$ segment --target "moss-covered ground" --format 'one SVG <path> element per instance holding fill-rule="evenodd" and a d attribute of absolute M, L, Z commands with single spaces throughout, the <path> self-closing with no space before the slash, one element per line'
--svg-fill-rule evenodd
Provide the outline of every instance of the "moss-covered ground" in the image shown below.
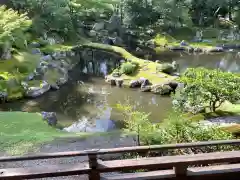
<path fill-rule="evenodd" d="M 161 66 L 161 62 L 159 63 L 146 60 L 139 58 L 133 55 L 127 51 L 123 48 L 122 47 L 112 46 L 104 44 L 94 43 L 86 43 L 88 44 L 83 44 L 82 47 L 87 47 L 99 49 L 107 51 L 113 52 L 121 56 L 124 60 L 128 61 L 137 62 L 139 65 L 139 67 L 137 71 L 130 75 L 125 75 L 125 74 L 120 77 L 124 79 L 124 85 L 129 85 L 129 83 L 131 80 L 135 80 L 140 78 L 141 77 L 147 78 L 152 84 L 156 84 L 165 82 L 175 78 L 175 77 L 169 75 L 162 72 L 157 71 L 157 67 L 160 66 Z"/>

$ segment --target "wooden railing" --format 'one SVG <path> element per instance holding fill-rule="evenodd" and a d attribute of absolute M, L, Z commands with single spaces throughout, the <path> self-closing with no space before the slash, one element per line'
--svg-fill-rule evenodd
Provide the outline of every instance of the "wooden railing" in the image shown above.
<path fill-rule="evenodd" d="M 89 180 L 98 180 L 102 179 L 109 180 L 120 180 L 151 179 L 190 180 L 194 179 L 199 180 L 204 178 L 204 180 L 212 179 L 221 180 L 225 179 L 232 180 L 240 180 L 240 151 L 231 151 L 223 152 L 205 153 L 190 155 L 171 156 L 153 157 L 118 160 L 104 161 L 98 159 L 98 155 L 113 154 L 119 153 L 160 151 L 177 149 L 196 148 L 211 146 L 224 146 L 228 145 L 240 147 L 240 140 L 230 140 L 226 141 L 215 141 L 167 145 L 140 146 L 134 147 L 128 147 L 109 149 L 101 149 L 82 151 L 65 152 L 55 153 L 45 153 L 32 156 L 0 157 L 0 163 L 7 162 L 34 160 L 56 158 L 64 158 L 82 156 L 88 156 L 88 162 L 79 164 L 69 165 L 62 165 L 27 168 L 16 168 L 0 169 L 0 179 L 8 180 L 11 179 L 32 179 L 50 177 L 69 176 L 86 174 L 89 176 Z M 127 173 L 122 173 L 131 170 L 141 170 L 145 169 L 145 172 Z M 109 175 L 108 174 L 100 175 L 103 173 L 110 172 L 114 172 L 117 171 L 121 171 L 121 174 Z"/>

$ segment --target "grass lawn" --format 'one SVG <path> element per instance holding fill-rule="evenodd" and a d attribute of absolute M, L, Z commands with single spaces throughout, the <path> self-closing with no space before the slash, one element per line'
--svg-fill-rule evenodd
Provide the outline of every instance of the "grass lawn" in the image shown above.
<path fill-rule="evenodd" d="M 47 123 L 43 121 L 41 115 L 36 113 L 18 112 L 0 112 L 0 124 L 1 122 L 0 131 L 1 136 L 0 141 L 0 150 L 12 154 L 21 154 L 33 148 L 37 144 L 52 140 L 56 137 L 65 136 L 65 133 L 50 127 Z"/>
<path fill-rule="evenodd" d="M 39 146 L 41 144 L 50 142 L 54 140 L 67 141 L 72 139 L 76 139 L 80 140 L 92 136 L 105 136 L 112 135 L 115 133 L 123 133 L 120 131 L 115 131 L 108 133 L 86 133 L 82 132 L 78 133 L 73 133 L 65 132 L 55 128 L 48 125 L 46 121 L 44 121 L 39 113 L 15 112 L 0 112 L 0 152 L 5 152 L 11 155 L 20 155 L 26 153 L 30 151 L 37 151 Z"/>
<path fill-rule="evenodd" d="M 91 48 L 100 49 L 111 52 L 114 52 L 122 57 L 123 59 L 128 60 L 129 60 L 140 63 L 139 64 L 139 68 L 137 72 L 131 75 L 123 75 L 120 77 L 124 79 L 124 85 L 129 85 L 129 83 L 131 80 L 135 80 L 140 78 L 141 77 L 147 78 L 151 83 L 156 84 L 164 82 L 169 80 L 174 79 L 174 77 L 164 73 L 160 72 L 156 72 L 157 66 L 161 65 L 161 64 L 146 60 L 139 58 L 138 58 L 134 56 L 123 48 L 115 46 L 105 45 L 107 44 L 92 43 L 82 44 L 83 47 L 87 47 Z"/>

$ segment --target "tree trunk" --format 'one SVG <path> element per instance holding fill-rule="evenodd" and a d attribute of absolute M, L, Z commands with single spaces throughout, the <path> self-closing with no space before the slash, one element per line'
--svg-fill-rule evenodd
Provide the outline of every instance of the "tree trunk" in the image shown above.
<path fill-rule="evenodd" d="M 215 102 L 212 102 L 212 111 L 215 112 L 216 110 L 216 105 L 217 101 L 213 101 Z"/>
<path fill-rule="evenodd" d="M 230 22 L 231 21 L 233 20 L 232 15 L 232 5 L 229 5 L 228 14 Z"/>
<path fill-rule="evenodd" d="M 141 145 L 140 138 L 140 128 L 138 124 L 138 126 L 137 139 L 137 143 L 139 147 Z"/>

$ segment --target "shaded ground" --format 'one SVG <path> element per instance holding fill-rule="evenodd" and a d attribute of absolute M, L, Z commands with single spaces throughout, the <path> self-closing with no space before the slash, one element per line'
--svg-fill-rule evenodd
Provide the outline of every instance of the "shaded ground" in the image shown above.
<path fill-rule="evenodd" d="M 135 145 L 135 142 L 132 136 L 125 136 L 118 133 L 114 133 L 114 134 L 103 136 L 94 137 L 90 137 L 85 139 L 76 139 L 78 138 L 68 139 L 56 140 L 56 141 L 50 144 L 46 144 L 41 147 L 39 151 L 43 153 L 48 153 L 68 151 L 77 151 L 89 149 L 109 148 L 113 148 L 127 146 L 131 146 Z M 27 161 L 23 161 L 11 163 L 2 163 L 0 164 L 0 168 L 13 168 L 34 167 L 43 167 L 47 165 L 58 165 L 71 164 L 73 165 L 77 163 L 85 162 L 87 161 L 87 157 L 74 157 L 72 158 L 65 158 L 53 159 L 43 160 Z M 62 177 L 52 178 L 43 178 L 46 179 L 64 179 L 73 180 L 77 179 L 86 180 L 88 179 L 88 177 L 83 175 L 83 176 Z M 115 154 L 114 156 L 115 157 L 107 155 L 109 156 L 99 157 L 106 159 L 119 157 L 120 156 Z"/>

